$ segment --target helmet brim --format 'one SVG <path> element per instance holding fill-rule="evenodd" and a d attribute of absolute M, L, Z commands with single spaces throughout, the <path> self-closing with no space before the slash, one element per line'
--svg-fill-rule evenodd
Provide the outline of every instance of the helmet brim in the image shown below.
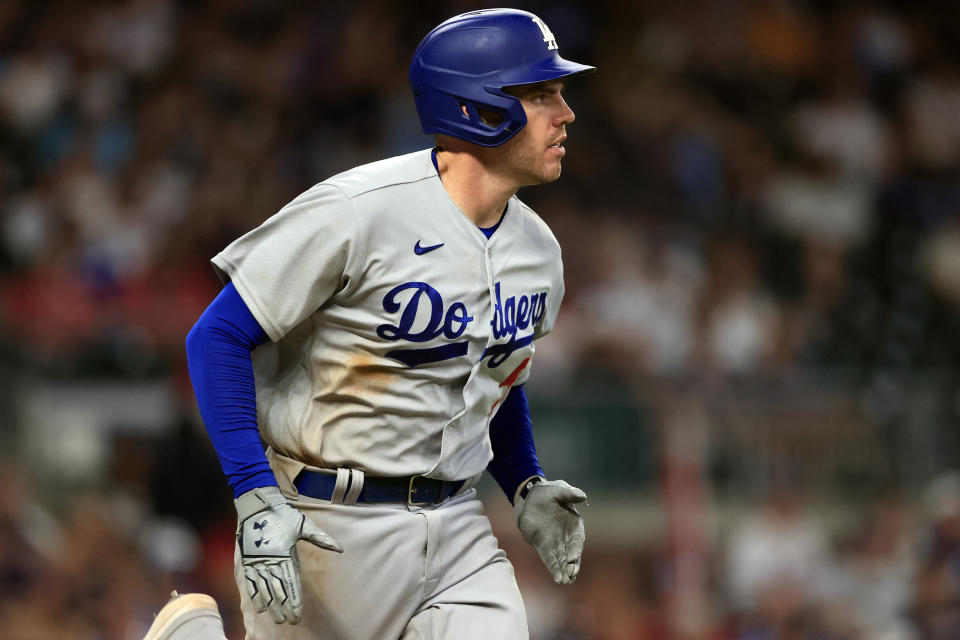
<path fill-rule="evenodd" d="M 554 80 L 590 73 L 596 71 L 596 67 L 574 62 L 558 57 L 546 61 L 539 66 L 525 70 L 513 78 L 504 78 L 506 82 L 498 83 L 501 88 L 534 84 Z"/>

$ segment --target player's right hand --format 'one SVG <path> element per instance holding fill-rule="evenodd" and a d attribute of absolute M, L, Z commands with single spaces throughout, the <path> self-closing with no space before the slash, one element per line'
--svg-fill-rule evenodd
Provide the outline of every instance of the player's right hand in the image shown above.
<path fill-rule="evenodd" d="M 288 504 L 277 487 L 261 487 L 246 492 L 235 500 L 238 516 L 237 536 L 248 593 L 257 614 L 268 610 L 275 622 L 297 624 L 302 618 L 303 601 L 298 558 L 295 545 L 298 540 L 303 539 L 321 548 L 342 553 L 342 549 L 336 540 L 317 526 L 302 513 Z"/>

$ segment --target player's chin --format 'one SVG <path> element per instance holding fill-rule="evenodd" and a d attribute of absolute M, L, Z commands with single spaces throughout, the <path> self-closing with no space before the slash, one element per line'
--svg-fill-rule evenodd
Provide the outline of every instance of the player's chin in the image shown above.
<path fill-rule="evenodd" d="M 539 167 L 539 171 L 537 173 L 542 183 L 552 182 L 556 180 L 560 177 L 562 169 L 562 164 L 560 158 L 556 158 L 548 161 Z"/>
<path fill-rule="evenodd" d="M 550 166 L 544 173 L 545 174 L 545 178 L 544 182 L 551 182 L 557 180 L 560 176 L 562 172 L 562 165 L 558 160 L 555 165 Z"/>
<path fill-rule="evenodd" d="M 524 186 L 534 186 L 549 183 L 557 180 L 561 173 L 558 171 L 548 173 L 546 172 L 533 175 L 524 183 Z"/>
<path fill-rule="evenodd" d="M 526 173 L 526 178 L 523 183 L 524 186 L 532 186 L 552 182 L 558 179 L 561 173 L 561 163 L 558 161 L 540 165 L 533 168 Z"/>

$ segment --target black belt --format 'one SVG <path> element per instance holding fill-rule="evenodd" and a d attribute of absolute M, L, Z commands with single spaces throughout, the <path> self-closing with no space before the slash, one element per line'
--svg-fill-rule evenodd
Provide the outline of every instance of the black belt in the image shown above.
<path fill-rule="evenodd" d="M 430 504 L 438 503 L 455 494 L 463 487 L 465 481 L 442 481 L 421 476 L 399 477 L 377 477 L 365 476 L 362 488 L 356 502 L 383 502 L 406 503 L 411 505 Z M 293 483 L 300 494 L 317 499 L 328 500 L 332 498 L 338 475 L 320 473 L 304 470 L 296 478 Z"/>

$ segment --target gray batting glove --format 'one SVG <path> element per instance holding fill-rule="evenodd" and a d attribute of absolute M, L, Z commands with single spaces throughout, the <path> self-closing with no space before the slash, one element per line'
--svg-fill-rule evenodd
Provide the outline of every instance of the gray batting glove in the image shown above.
<path fill-rule="evenodd" d="M 585 538 L 585 531 L 582 517 L 573 505 L 587 500 L 586 493 L 562 480 L 538 482 L 530 488 L 525 498 L 517 498 L 514 509 L 517 526 L 523 538 L 535 548 L 556 583 L 565 584 L 572 583 L 578 575 Z"/>
<path fill-rule="evenodd" d="M 303 539 L 321 548 L 342 553 L 342 549 L 336 540 L 317 526 L 302 513 L 288 504 L 278 488 L 272 486 L 253 489 L 243 494 L 235 500 L 238 518 L 237 536 L 248 593 L 257 614 L 268 610 L 276 623 L 298 624 L 302 617 L 303 602 L 298 558 L 295 545 L 297 541 Z"/>

